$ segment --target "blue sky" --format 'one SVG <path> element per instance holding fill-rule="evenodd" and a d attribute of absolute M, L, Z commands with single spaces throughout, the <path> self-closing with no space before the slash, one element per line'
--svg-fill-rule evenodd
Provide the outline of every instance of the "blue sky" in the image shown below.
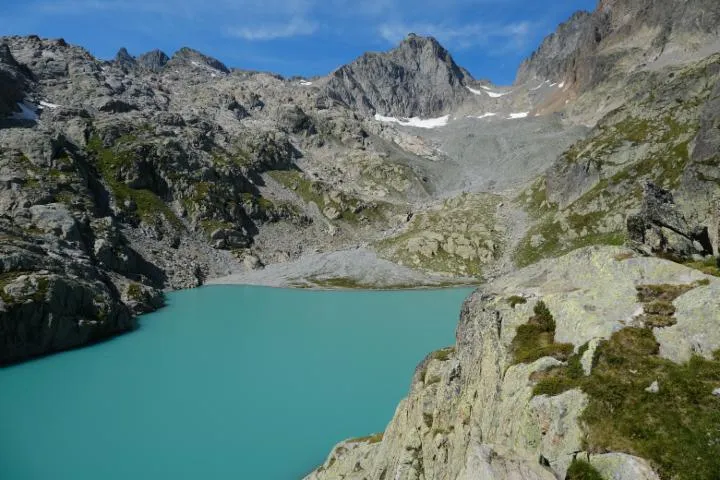
<path fill-rule="evenodd" d="M 390 49 L 409 32 L 433 35 L 448 48 L 458 63 L 466 68 L 477 78 L 488 78 L 499 84 L 512 83 L 518 64 L 560 23 L 577 10 L 593 10 L 598 0 L 562 0 L 546 1 L 524 0 L 291 0 L 3 0 L 3 13 L 0 19 L 0 35 L 33 33 L 45 37 L 62 37 L 72 43 L 81 45 L 100 58 L 112 58 L 120 47 L 125 46 L 133 56 L 158 47 L 170 55 L 182 46 L 189 46 L 219 59 L 231 67 L 272 71 L 285 75 L 322 76 L 366 51 L 380 51 Z"/>

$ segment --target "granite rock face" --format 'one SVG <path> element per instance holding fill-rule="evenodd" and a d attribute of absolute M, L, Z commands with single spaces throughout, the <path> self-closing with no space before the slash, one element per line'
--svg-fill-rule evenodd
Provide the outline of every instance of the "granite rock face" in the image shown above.
<path fill-rule="evenodd" d="M 376 113 L 388 116 L 407 117 L 438 117 L 447 113 L 471 95 L 465 87 L 466 83 L 472 81 L 470 74 L 455 63 L 451 55 L 432 37 L 422 37 L 410 34 L 398 47 L 386 53 L 367 53 L 351 63 L 340 68 L 332 74 L 327 84 L 328 96 L 364 113 Z"/>

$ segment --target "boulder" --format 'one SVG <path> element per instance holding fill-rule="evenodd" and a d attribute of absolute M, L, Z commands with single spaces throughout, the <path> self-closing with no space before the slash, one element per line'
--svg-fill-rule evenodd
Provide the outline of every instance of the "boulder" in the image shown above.
<path fill-rule="evenodd" d="M 713 251 L 707 226 L 691 226 L 688 221 L 675 203 L 672 193 L 649 182 L 645 184 L 643 202 L 639 212 L 628 216 L 626 224 L 629 238 L 635 248 L 645 253 L 664 255 L 679 259 L 692 259 L 694 255 L 712 255 Z"/>

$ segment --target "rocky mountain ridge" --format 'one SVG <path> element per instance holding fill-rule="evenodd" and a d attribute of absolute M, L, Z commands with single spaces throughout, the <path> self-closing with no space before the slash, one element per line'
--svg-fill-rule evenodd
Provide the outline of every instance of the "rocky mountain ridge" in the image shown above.
<path fill-rule="evenodd" d="M 230 281 L 250 281 L 285 286 L 370 288 L 486 282 L 464 306 L 455 346 L 432 354 L 417 369 L 411 389 L 385 434 L 342 442 L 309 478 L 498 478 L 574 478 L 576 469 L 595 469 L 602 478 L 691 478 L 687 474 L 712 472 L 720 453 L 712 430 L 705 444 L 693 436 L 669 443 L 631 420 L 645 415 L 679 435 L 700 429 L 699 423 L 674 424 L 672 417 L 713 425 L 714 388 L 720 388 L 717 361 L 717 262 L 719 230 L 720 60 L 717 54 L 717 5 L 707 1 L 661 2 L 619 0 L 600 3 L 596 12 L 575 14 L 522 65 L 515 86 L 501 87 L 473 79 L 436 40 L 412 35 L 390 52 L 368 54 L 325 77 L 306 79 L 233 69 L 188 47 L 170 56 L 157 50 L 135 57 L 122 48 L 112 62 L 97 60 L 82 48 L 37 37 L 2 37 L 0 46 L 0 365 L 78 346 L 135 328 L 135 316 L 162 306 L 162 290 L 191 287 L 231 274 Z M 643 430 L 647 442 L 603 422 L 596 410 L 625 413 L 615 424 Z M 615 391 L 637 401 L 627 405 L 602 393 Z M 683 459 L 701 456 L 704 468 L 688 467 Z M 702 392 L 684 402 L 665 402 L 669 398 L 687 398 L 688 392 Z M 633 406 L 648 404 L 654 408 L 638 413 Z"/>

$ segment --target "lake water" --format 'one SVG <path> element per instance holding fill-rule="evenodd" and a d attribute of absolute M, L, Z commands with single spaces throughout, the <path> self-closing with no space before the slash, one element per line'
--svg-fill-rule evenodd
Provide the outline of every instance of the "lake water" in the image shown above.
<path fill-rule="evenodd" d="M 406 395 L 415 366 L 429 351 L 452 344 L 461 304 L 471 289 L 389 292 L 301 291 L 238 286 L 212 286 L 169 294 L 167 308 L 141 318 L 140 330 L 91 347 L 60 354 L 0 370 L 0 480 L 283 479 L 298 479 L 322 462 L 334 444 L 346 438 L 382 431 L 394 412 L 397 402 Z"/>

